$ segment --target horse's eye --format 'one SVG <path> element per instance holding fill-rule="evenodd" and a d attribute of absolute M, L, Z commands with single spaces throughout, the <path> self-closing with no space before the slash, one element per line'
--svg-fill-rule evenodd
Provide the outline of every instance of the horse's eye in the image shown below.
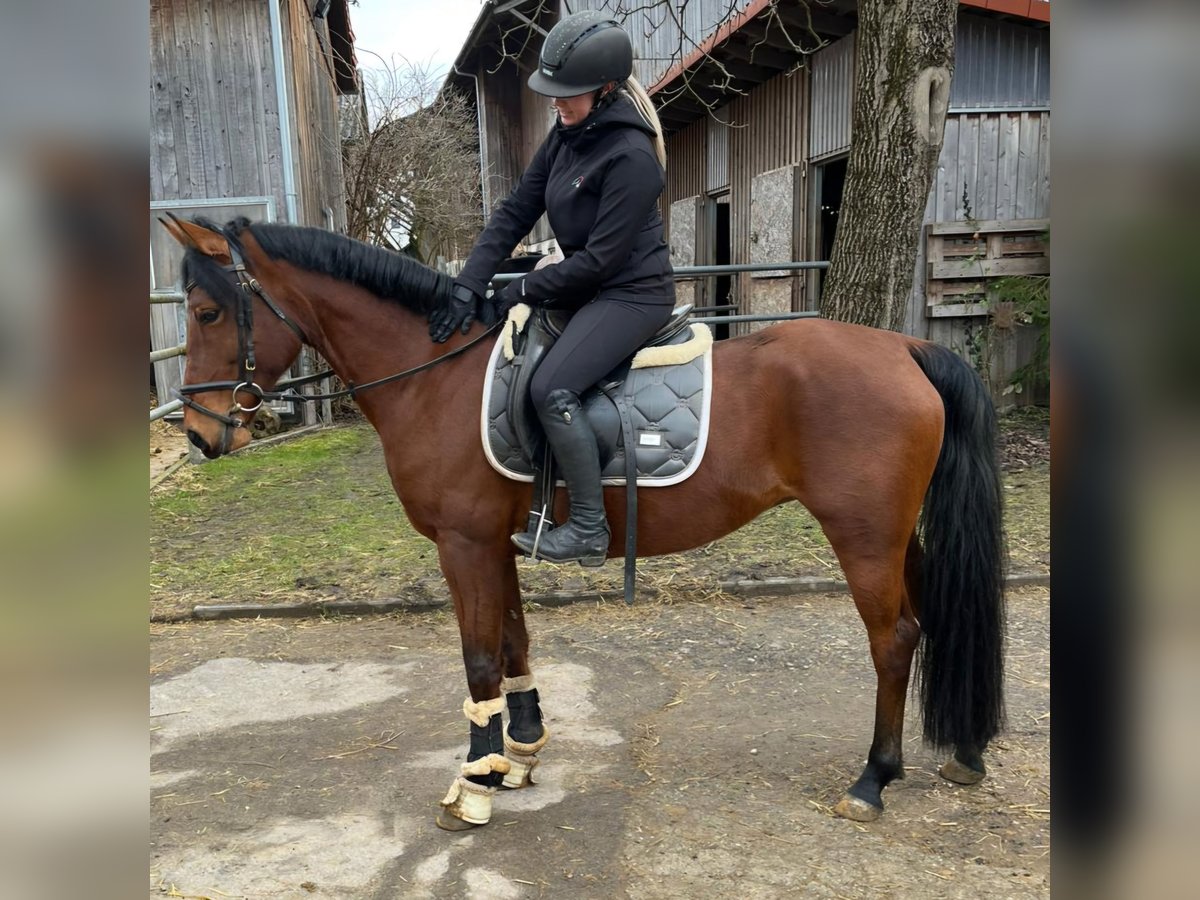
<path fill-rule="evenodd" d="M 215 309 L 206 309 L 197 313 L 197 319 L 202 324 L 210 324 L 216 321 L 220 315 L 220 311 Z"/>

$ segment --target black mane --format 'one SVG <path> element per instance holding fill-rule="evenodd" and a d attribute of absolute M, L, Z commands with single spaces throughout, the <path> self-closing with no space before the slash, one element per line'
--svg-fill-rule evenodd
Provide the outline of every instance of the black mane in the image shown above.
<path fill-rule="evenodd" d="M 224 230 L 235 239 L 247 230 L 269 257 L 285 261 L 301 268 L 355 284 L 385 300 L 393 301 L 415 313 L 423 315 L 445 303 L 449 297 L 453 279 L 401 254 L 375 247 L 341 235 L 316 228 L 273 224 L 253 224 L 243 217 L 229 223 Z M 183 271 L 184 281 L 192 280 L 216 301 L 224 303 L 228 301 L 234 288 L 232 280 L 210 258 L 190 250 L 185 257 Z M 198 218 L 197 223 L 211 228 L 211 223 Z"/>

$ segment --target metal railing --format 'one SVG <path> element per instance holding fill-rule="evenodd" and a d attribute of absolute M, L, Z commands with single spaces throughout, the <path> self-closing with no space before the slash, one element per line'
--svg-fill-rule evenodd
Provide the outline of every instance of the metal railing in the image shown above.
<path fill-rule="evenodd" d="M 829 261 L 793 261 L 781 263 L 725 264 L 675 267 L 673 273 L 676 280 L 746 272 L 790 272 L 828 269 Z M 806 311 L 774 314 L 718 315 L 725 312 L 740 309 L 740 304 L 726 304 L 693 308 L 698 320 L 713 326 L 752 322 L 783 321 L 819 317 L 817 311 Z M 155 351 L 150 354 L 151 363 L 186 354 L 186 344 Z M 155 408 L 150 414 L 150 422 L 183 408 L 183 402 L 177 399 Z M 181 303 L 184 299 L 176 292 L 163 291 L 150 293 L 150 303 Z M 517 279 L 528 273 L 507 273 L 494 276 L 491 283 L 500 285 Z M 280 387 L 286 386 L 288 379 L 279 382 Z"/>
<path fill-rule="evenodd" d="M 825 270 L 829 268 L 829 261 L 792 261 L 779 263 L 759 263 L 682 266 L 673 268 L 674 279 L 678 280 L 748 272 L 793 272 L 809 270 Z M 772 314 L 716 315 L 718 313 L 740 309 L 740 304 L 729 304 L 700 307 L 692 309 L 698 321 L 714 326 L 754 322 L 784 321 L 819 317 L 819 311 L 806 311 Z M 504 284 L 515 280 L 528 273 L 506 273 L 492 277 L 493 284 Z"/>
<path fill-rule="evenodd" d="M 179 292 L 174 290 L 166 291 L 151 291 L 149 295 L 149 304 L 182 304 L 186 298 Z M 175 346 L 161 349 L 150 352 L 149 359 L 151 364 L 175 357 L 186 355 L 186 344 L 180 344 Z M 160 419 L 183 408 L 182 400 L 174 399 L 151 410 L 149 416 L 150 423 Z"/>
<path fill-rule="evenodd" d="M 759 272 L 817 270 L 829 269 L 829 261 L 794 261 L 782 263 L 759 263 L 683 266 L 674 268 L 673 273 L 676 280 L 689 278 L 746 272 Z M 492 283 L 503 284 L 517 279 L 528 273 L 506 273 L 493 276 Z"/>
<path fill-rule="evenodd" d="M 149 361 L 152 363 L 174 357 L 186 355 L 186 344 L 181 344 L 174 347 L 166 348 L 156 351 L 152 351 L 149 356 Z"/>

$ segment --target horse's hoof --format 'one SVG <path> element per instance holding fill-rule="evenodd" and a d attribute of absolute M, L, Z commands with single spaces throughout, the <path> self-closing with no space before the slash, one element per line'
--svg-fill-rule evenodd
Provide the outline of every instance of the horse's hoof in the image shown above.
<path fill-rule="evenodd" d="M 532 777 L 532 771 L 539 761 L 534 755 L 523 759 L 514 759 L 510 757 L 511 767 L 509 773 L 505 774 L 501 787 L 510 790 L 516 790 L 533 786 L 535 783 Z"/>
<path fill-rule="evenodd" d="M 504 776 L 502 783 L 504 789 L 515 790 L 534 785 L 533 771 L 540 761 L 536 755 L 519 753 L 509 748 L 507 759 L 510 765 L 510 769 Z"/>
<path fill-rule="evenodd" d="M 448 813 L 444 810 L 440 811 L 435 820 L 435 824 L 441 829 L 450 832 L 457 832 L 466 831 L 481 827 L 482 825 L 467 822 Z"/>
<path fill-rule="evenodd" d="M 877 820 L 883 812 L 882 806 L 876 806 L 858 798 L 847 794 L 839 802 L 834 808 L 834 812 L 841 817 L 858 822 L 871 822 Z"/>
<path fill-rule="evenodd" d="M 438 827 L 450 831 L 463 831 L 491 821 L 493 798 L 497 788 L 477 784 L 460 775 L 452 784 L 446 796 L 441 802 L 442 809 L 436 821 Z"/>
<path fill-rule="evenodd" d="M 978 783 L 985 777 L 986 772 L 973 769 L 955 758 L 951 758 L 939 770 L 940 776 L 951 782 L 962 785 L 973 785 Z"/>

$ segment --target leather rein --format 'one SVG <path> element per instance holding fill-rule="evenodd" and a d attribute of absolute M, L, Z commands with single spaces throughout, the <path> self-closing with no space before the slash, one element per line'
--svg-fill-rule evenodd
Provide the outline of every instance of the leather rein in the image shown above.
<path fill-rule="evenodd" d="M 312 402 L 356 396 L 359 392 L 410 377 L 464 353 L 499 330 L 503 323 L 503 318 L 466 344 L 431 360 L 392 375 L 357 385 L 349 383 L 347 389 L 321 394 L 298 394 L 294 389 L 323 379 L 335 373 L 330 369 L 280 382 L 281 390 L 267 391 L 253 381 L 256 364 L 253 333 L 253 300 L 257 295 L 273 314 L 292 330 L 304 345 L 310 344 L 298 323 L 288 317 L 248 269 L 239 244 L 233 236 L 222 228 L 221 233 L 227 239 L 232 265 L 222 267 L 223 271 L 234 275 L 238 283 L 236 317 L 238 332 L 239 371 L 237 380 L 208 382 L 182 385 L 174 392 L 186 407 L 233 428 L 247 427 L 247 422 L 233 417 L 238 413 L 255 413 L 265 401 Z M 232 406 L 224 415 L 195 401 L 190 395 L 221 390 L 232 390 Z M 251 406 L 243 406 L 238 399 L 239 394 L 248 394 L 257 401 Z M 184 286 L 186 295 L 197 285 L 193 279 Z"/>

